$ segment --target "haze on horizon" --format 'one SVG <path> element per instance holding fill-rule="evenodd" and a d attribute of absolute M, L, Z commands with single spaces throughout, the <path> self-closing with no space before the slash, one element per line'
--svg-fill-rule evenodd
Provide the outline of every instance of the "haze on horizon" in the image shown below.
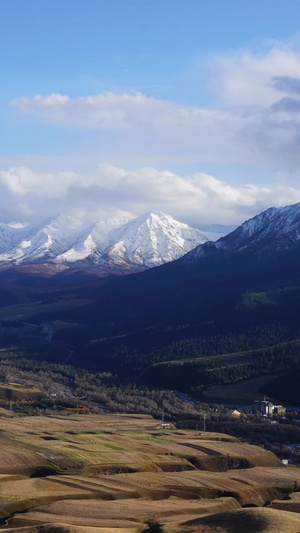
<path fill-rule="evenodd" d="M 256 0 L 247 4 L 234 1 L 209 0 L 156 0 L 141 2 L 137 0 L 56 0 L 32 1 L 13 0 L 0 3 L 2 84 L 0 89 L 1 137 L 0 172 L 0 200 L 1 220 L 39 220 L 60 211 L 81 219 L 103 219 L 113 215 L 137 216 L 149 211 L 162 211 L 194 226 L 212 223 L 237 224 L 271 206 L 285 205 L 300 201 L 299 163 L 300 107 L 300 45 L 298 25 L 300 4 L 292 0 Z"/>

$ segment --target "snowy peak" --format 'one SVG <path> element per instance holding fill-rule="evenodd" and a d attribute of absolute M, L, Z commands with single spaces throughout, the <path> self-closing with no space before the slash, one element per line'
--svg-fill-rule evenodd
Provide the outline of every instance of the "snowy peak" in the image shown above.
<path fill-rule="evenodd" d="M 269 254 L 291 250 L 300 247 L 300 203 L 292 205 L 276 208 L 273 207 L 246 221 L 233 232 L 222 238 L 215 243 L 209 243 L 206 245 L 197 247 L 190 255 L 190 257 L 202 257 L 214 254 L 220 252 L 238 252 L 247 251 L 258 255 L 262 253 Z"/>
<path fill-rule="evenodd" d="M 198 230 L 177 221 L 170 216 L 163 213 L 156 213 L 150 212 L 132 221 L 130 221 L 114 233 L 114 243 L 107 252 L 108 258 L 118 264 L 123 262 L 142 267 L 151 267 L 160 265 L 164 263 L 172 261 L 181 257 L 200 243 L 206 242 L 206 237 Z"/>
<path fill-rule="evenodd" d="M 86 225 L 80 221 L 60 213 L 34 226 L 17 222 L 9 223 L 0 222 L 0 262 L 5 268 L 10 265 L 52 265 L 53 270 L 58 269 L 84 270 L 97 272 L 101 275 L 120 274 L 139 271 L 173 261 L 187 254 L 187 261 L 217 254 L 250 253 L 254 256 L 270 255 L 300 248 L 300 204 L 269 209 L 247 221 L 238 227 L 214 225 L 196 229 L 176 220 L 171 216 L 161 212 L 150 212 L 132 220 L 124 217 L 113 217 L 107 220 L 101 220 L 91 225 Z"/>
<path fill-rule="evenodd" d="M 43 222 L 42 225 L 36 227 L 40 227 L 42 231 L 47 232 L 47 230 L 52 233 L 55 233 L 67 230 L 77 229 L 82 223 L 78 220 L 71 217 L 67 215 L 61 214 L 57 214 L 56 216 L 50 217 Z"/>
<path fill-rule="evenodd" d="M 25 227 L 23 224 L 11 223 L 7 223 L 0 222 L 0 254 L 6 251 L 12 247 L 22 238 L 25 233 Z"/>
<path fill-rule="evenodd" d="M 57 257 L 57 261 L 74 263 L 78 261 L 82 261 L 90 257 L 101 255 L 111 243 L 111 235 L 113 231 L 129 221 L 126 217 L 117 218 L 116 216 L 103 221 L 101 220 L 84 230 L 70 248 Z"/>
<path fill-rule="evenodd" d="M 227 249 L 240 250 L 251 247 L 255 247 L 258 249 L 264 248 L 264 250 L 289 249 L 299 245 L 300 243 L 300 203 L 294 205 L 277 208 L 271 208 L 254 217 L 243 224 L 232 233 L 223 239 L 223 244 Z"/>
<path fill-rule="evenodd" d="M 36 260 L 42 260 L 46 258 L 51 259 L 55 257 L 64 250 L 69 247 L 70 239 L 73 239 L 75 234 L 82 223 L 68 216 L 59 214 L 54 217 L 47 218 L 43 223 L 33 227 L 25 228 L 20 236 L 21 238 L 5 251 L 0 255 L 0 260 L 5 261 L 14 261 L 18 264 L 25 262 Z"/>

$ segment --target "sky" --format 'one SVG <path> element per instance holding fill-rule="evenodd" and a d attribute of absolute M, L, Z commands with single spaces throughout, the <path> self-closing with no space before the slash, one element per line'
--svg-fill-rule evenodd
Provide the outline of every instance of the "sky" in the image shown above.
<path fill-rule="evenodd" d="M 1 73 L 0 96 L 0 220 L 39 220 L 60 212 L 85 220 L 96 220 L 118 215 L 137 216 L 150 211 L 162 211 L 196 227 L 212 223 L 238 224 L 269 207 L 300 202 L 300 1 L 291 0 L 113 0 L 0 0 L 0 57 Z"/>

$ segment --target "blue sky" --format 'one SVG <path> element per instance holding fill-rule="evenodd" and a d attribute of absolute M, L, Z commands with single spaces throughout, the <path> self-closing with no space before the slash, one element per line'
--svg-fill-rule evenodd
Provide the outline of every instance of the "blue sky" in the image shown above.
<path fill-rule="evenodd" d="M 239 0 L 42 0 L 0 0 L 0 61 L 2 72 L 0 95 L 1 130 L 0 181 L 2 219 L 13 217 L 38 218 L 56 208 L 81 217 L 104 218 L 115 213 L 138 215 L 147 210 L 163 210 L 194 225 L 212 222 L 237 223 L 269 206 L 300 201 L 299 160 L 300 121 L 299 117 L 300 81 L 300 1 L 265 0 L 246 2 Z"/>

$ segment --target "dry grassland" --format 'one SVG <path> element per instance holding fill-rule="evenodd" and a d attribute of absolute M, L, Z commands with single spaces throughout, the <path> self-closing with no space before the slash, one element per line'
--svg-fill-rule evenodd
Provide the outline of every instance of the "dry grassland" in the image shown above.
<path fill-rule="evenodd" d="M 201 434 L 195 431 L 179 431 L 163 428 L 152 417 L 139 415 L 86 415 L 72 416 L 46 417 L 0 418 L 0 515 L 2 522 L 0 530 L 24 533 L 74 533 L 78 532 L 127 533 L 140 532 L 149 529 L 149 533 L 160 533 L 156 528 L 161 528 L 167 532 L 222 532 L 230 529 L 211 529 L 220 525 L 201 521 L 209 517 L 213 520 L 220 516 L 232 517 L 233 522 L 243 518 L 241 511 L 254 514 L 258 509 L 241 509 L 242 505 L 262 506 L 274 501 L 277 512 L 298 520 L 294 512 L 300 504 L 297 493 L 292 495 L 293 506 L 279 508 L 300 483 L 300 469 L 284 468 L 274 455 L 259 447 L 251 446 L 227 435 L 213 433 Z M 260 509 L 267 518 L 266 511 L 273 516 L 275 509 Z M 271 529 L 256 529 L 265 533 Z"/>
<path fill-rule="evenodd" d="M 61 523 L 53 524 L 38 526 L 32 526 L 19 528 L 7 529 L 2 530 L 12 533 L 136 533 L 136 528 L 124 528 L 126 527 L 118 528 L 109 528 L 81 526 L 71 526 Z"/>

